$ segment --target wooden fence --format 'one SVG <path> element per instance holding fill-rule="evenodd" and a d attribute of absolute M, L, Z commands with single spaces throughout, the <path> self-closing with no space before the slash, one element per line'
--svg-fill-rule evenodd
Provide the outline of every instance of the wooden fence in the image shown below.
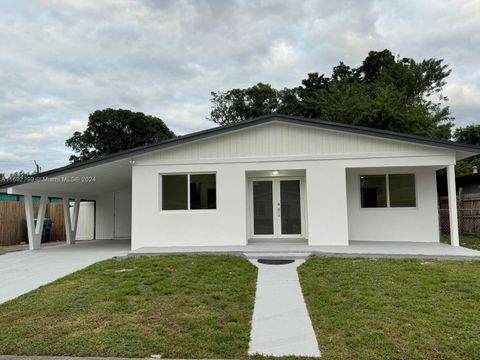
<path fill-rule="evenodd" d="M 24 203 L 16 201 L 0 201 L 0 246 L 13 245 L 27 242 L 27 234 L 25 208 Z M 46 212 L 46 218 L 49 218 L 53 221 L 50 241 L 65 241 L 64 219 L 62 203 L 49 203 Z M 39 207 L 38 203 L 33 203 L 35 215 L 37 212 Z"/>
<path fill-rule="evenodd" d="M 65 231 L 64 222 L 63 203 L 50 203 L 48 206 L 48 218 L 52 219 L 52 224 L 51 235 L 50 241 L 66 241 L 66 236 Z"/>
<path fill-rule="evenodd" d="M 461 191 L 457 198 L 458 221 L 459 231 L 460 235 L 471 235 L 480 236 L 480 194 L 462 194 Z M 445 234 L 449 233 L 448 197 L 440 197 L 439 202 L 440 231 Z"/>

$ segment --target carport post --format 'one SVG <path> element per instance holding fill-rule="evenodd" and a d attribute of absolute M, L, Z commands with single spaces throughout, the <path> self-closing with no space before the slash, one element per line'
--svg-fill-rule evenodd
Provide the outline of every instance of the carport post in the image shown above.
<path fill-rule="evenodd" d="M 26 214 L 27 229 L 27 233 L 29 242 L 29 249 L 34 250 L 39 249 L 41 244 L 41 239 L 43 231 L 43 224 L 45 217 L 46 210 L 48 197 L 43 195 L 41 197 L 40 204 L 37 216 L 37 222 L 35 226 L 35 216 L 33 206 L 33 199 L 32 194 L 24 194 L 24 198 Z"/>
<path fill-rule="evenodd" d="M 450 234 L 451 240 L 451 246 L 459 246 L 459 233 L 458 229 L 457 206 L 456 190 L 455 177 L 455 165 L 449 165 L 447 168 L 447 181 L 448 193 L 449 215 Z"/>
<path fill-rule="evenodd" d="M 74 204 L 73 213 L 71 217 L 70 210 L 70 202 L 69 197 L 62 197 L 64 212 L 64 217 L 66 236 L 66 240 L 67 244 L 74 244 L 75 242 L 77 229 L 79 210 L 80 202 L 80 198 L 74 198 Z"/>

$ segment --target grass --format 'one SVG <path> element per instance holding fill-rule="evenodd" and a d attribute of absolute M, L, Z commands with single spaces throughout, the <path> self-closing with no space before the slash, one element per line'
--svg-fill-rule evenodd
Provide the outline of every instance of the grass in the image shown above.
<path fill-rule="evenodd" d="M 220 256 L 164 256 L 107 261 L 99 263 L 47 285 L 0 306 L 0 354 L 147 357 L 160 354 L 162 358 L 223 358 L 246 357 L 253 309 L 256 280 L 256 268 L 246 260 L 238 257 Z"/>
<path fill-rule="evenodd" d="M 147 357 L 157 354 L 164 358 L 246 358 L 255 293 L 256 268 L 243 258 L 224 256 L 165 256 L 106 261 L 96 264 L 22 296 L 0 306 L 0 354 L 90 356 Z M 480 261 L 447 261 L 412 259 L 348 259 L 315 257 L 308 260 L 299 270 L 303 292 L 325 360 L 361 359 L 480 359 Z M 266 359 L 256 355 L 254 359 Z"/>
<path fill-rule="evenodd" d="M 480 359 L 480 261 L 443 261 L 412 259 L 364 259 L 310 258 L 299 270 L 304 295 L 325 360 L 346 359 Z"/>
<path fill-rule="evenodd" d="M 480 237 L 476 236 L 460 236 L 460 246 L 476 250 L 480 250 Z M 450 236 L 448 235 L 441 235 L 441 242 L 444 243 L 450 244 Z"/>

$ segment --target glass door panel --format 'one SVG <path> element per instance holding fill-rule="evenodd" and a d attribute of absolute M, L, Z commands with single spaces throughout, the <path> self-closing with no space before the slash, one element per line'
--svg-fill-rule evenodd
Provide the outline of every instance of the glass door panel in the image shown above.
<path fill-rule="evenodd" d="M 274 233 L 273 201 L 273 185 L 272 181 L 253 181 L 253 229 L 254 235 L 273 235 Z"/>
<path fill-rule="evenodd" d="M 281 234 L 286 235 L 290 234 L 294 235 L 298 235 L 302 233 L 301 208 L 300 181 L 298 180 L 280 180 L 280 192 L 281 214 Z"/>

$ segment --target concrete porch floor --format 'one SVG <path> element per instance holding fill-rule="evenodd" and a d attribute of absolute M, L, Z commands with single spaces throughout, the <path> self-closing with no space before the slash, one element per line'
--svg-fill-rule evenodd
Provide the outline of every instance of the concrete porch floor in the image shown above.
<path fill-rule="evenodd" d="M 181 247 L 143 247 L 129 252 L 128 256 L 145 256 L 179 254 L 225 254 L 242 256 L 247 255 L 251 258 L 264 256 L 275 257 L 283 257 L 298 258 L 307 255 L 327 256 L 350 257 L 375 257 L 420 258 L 465 259 L 480 259 L 480 251 L 470 249 L 462 247 L 454 247 L 450 245 L 442 243 L 400 242 L 350 241 L 349 246 L 312 246 L 304 244 L 286 243 L 257 243 L 240 246 L 203 246 Z"/>

